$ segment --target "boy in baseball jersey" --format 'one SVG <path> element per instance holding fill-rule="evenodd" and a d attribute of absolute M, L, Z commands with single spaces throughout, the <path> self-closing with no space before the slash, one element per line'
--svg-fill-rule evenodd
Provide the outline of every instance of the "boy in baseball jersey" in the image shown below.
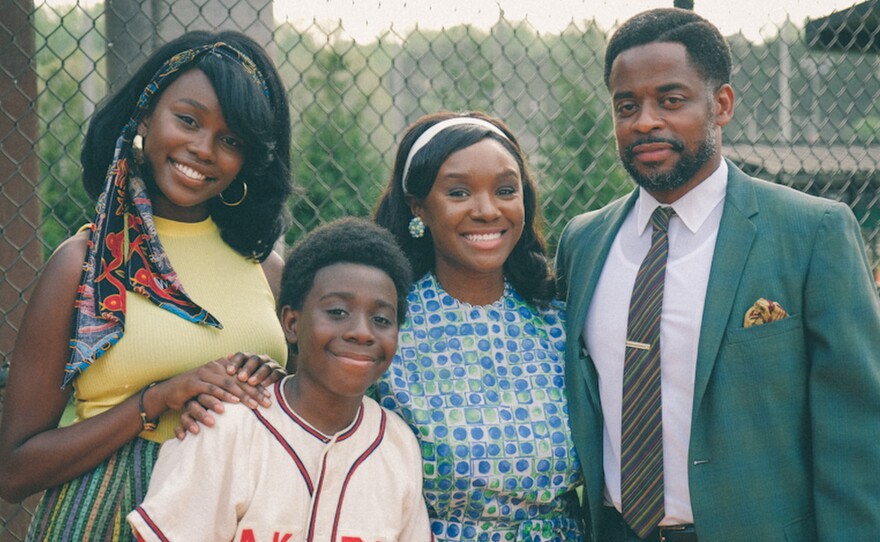
<path fill-rule="evenodd" d="M 409 264 L 387 231 L 364 220 L 348 218 L 316 229 L 292 250 L 285 265 L 279 302 L 281 323 L 296 360 L 296 372 L 275 384 L 272 407 L 252 409 L 240 404 L 229 405 L 214 426 L 181 441 L 173 440 L 163 445 L 144 502 L 126 517 L 142 540 L 269 542 L 329 541 L 336 542 L 430 541 L 432 537 L 422 493 L 421 457 L 415 436 L 403 421 L 363 394 L 385 372 L 396 350 L 399 322 L 406 314 L 406 295 L 412 277 Z"/>

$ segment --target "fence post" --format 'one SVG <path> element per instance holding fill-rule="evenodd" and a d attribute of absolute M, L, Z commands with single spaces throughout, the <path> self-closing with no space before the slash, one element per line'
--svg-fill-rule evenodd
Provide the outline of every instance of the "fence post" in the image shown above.
<path fill-rule="evenodd" d="M 34 0 L 11 0 L 11 9 L 4 10 L 4 24 L 0 25 L 0 267 L 3 279 L 0 283 L 0 301 L 3 310 L 0 320 L 0 365 L 8 361 L 25 306 L 26 293 L 35 281 L 36 274 L 42 263 L 42 245 L 40 238 L 41 210 L 37 193 L 38 179 L 36 96 L 36 74 L 30 59 L 34 57 L 35 37 L 30 18 L 34 11 Z"/>

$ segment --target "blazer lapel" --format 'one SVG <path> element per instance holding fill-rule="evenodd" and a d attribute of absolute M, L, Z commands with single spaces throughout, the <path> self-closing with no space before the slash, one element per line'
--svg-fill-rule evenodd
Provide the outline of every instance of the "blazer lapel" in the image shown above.
<path fill-rule="evenodd" d="M 733 303 L 757 229 L 750 218 L 758 213 L 757 201 L 751 181 L 741 170 L 728 161 L 729 170 L 727 191 L 708 283 L 699 343 L 694 398 L 694 413 L 698 411 L 717 357 L 718 352 L 729 321 Z"/>
<path fill-rule="evenodd" d="M 578 336 L 578 347 L 585 350 L 585 343 L 583 335 L 584 322 L 597 284 L 612 244 L 626 216 L 638 198 L 638 188 L 627 197 L 610 204 L 603 212 L 599 222 L 586 230 L 587 235 L 578 240 L 579 246 L 571 269 L 576 270 L 582 279 L 569 284 L 569 291 L 567 311 L 567 318 L 576 323 Z M 589 363 L 585 369 L 587 376 L 586 383 L 590 393 L 590 399 L 597 408 L 601 408 L 598 387 L 598 377 L 593 364 Z"/>

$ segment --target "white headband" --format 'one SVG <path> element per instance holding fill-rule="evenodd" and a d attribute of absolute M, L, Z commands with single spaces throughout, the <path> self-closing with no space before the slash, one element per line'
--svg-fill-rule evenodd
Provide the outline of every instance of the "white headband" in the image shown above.
<path fill-rule="evenodd" d="M 408 194 L 407 183 L 407 179 L 412 161 L 417 152 L 423 148 L 440 132 L 450 127 L 463 124 L 478 126 L 488 129 L 509 141 L 508 136 L 495 125 L 483 119 L 464 116 L 466 117 L 455 117 L 444 120 L 433 125 L 423 133 L 419 137 L 410 149 L 404 166 L 402 178 L 402 187 L 404 194 Z"/>

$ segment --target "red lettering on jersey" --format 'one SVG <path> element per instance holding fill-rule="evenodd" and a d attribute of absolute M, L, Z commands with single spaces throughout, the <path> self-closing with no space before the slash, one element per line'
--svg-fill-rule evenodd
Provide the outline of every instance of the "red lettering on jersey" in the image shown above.
<path fill-rule="evenodd" d="M 256 542 L 253 530 L 249 529 L 243 529 L 239 542 Z"/>
<path fill-rule="evenodd" d="M 360 537 L 343 536 L 340 542 L 363 542 L 363 541 Z"/>
<path fill-rule="evenodd" d="M 278 532 L 275 532 L 273 538 L 273 542 L 288 542 L 292 536 L 292 534 L 288 533 L 283 534 L 283 537 L 279 538 L 279 536 L 282 534 Z"/>

